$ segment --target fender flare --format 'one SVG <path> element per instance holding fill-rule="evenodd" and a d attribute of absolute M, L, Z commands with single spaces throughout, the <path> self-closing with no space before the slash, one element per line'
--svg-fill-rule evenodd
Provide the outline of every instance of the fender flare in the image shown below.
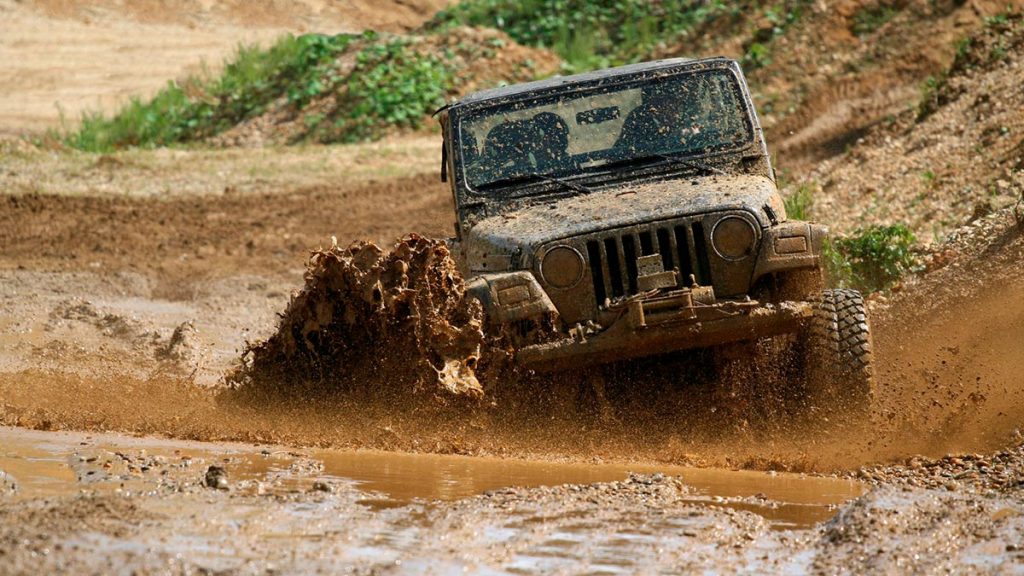
<path fill-rule="evenodd" d="M 557 310 L 548 296 L 532 274 L 527 271 L 517 271 L 482 275 L 470 279 L 466 286 L 466 296 L 480 301 L 483 306 L 489 320 L 493 324 L 502 324 L 546 316 L 557 318 Z"/>

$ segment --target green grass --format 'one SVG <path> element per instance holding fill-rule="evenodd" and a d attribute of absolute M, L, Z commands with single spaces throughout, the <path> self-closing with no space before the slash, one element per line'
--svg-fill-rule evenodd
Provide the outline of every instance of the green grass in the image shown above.
<path fill-rule="evenodd" d="M 940 96 L 948 81 L 948 71 L 942 71 L 939 75 L 927 77 L 920 88 L 920 97 L 917 109 L 917 120 L 920 122 L 938 110 L 942 103 Z"/>
<path fill-rule="evenodd" d="M 806 183 L 802 183 L 792 192 L 783 198 L 787 217 L 791 219 L 800 220 L 811 220 L 811 210 L 813 206 L 813 188 L 811 184 Z"/>
<path fill-rule="evenodd" d="M 241 47 L 219 74 L 206 73 L 169 83 L 152 98 L 134 98 L 114 114 L 88 113 L 75 129 L 51 134 L 71 147 L 86 151 L 105 152 L 134 147 L 148 148 L 196 142 L 215 136 L 284 103 L 301 125 L 299 133 L 291 132 L 292 141 L 353 142 L 378 138 L 390 130 L 419 127 L 424 117 L 442 104 L 460 81 L 450 53 L 429 54 L 416 49 L 416 40 L 380 36 L 370 31 L 361 35 L 319 35 L 285 36 L 269 48 Z M 721 0 L 465 0 L 437 14 L 421 31 L 426 34 L 445 34 L 458 25 L 490 27 L 504 31 L 521 44 L 551 48 L 562 57 L 569 72 L 635 62 L 700 41 L 695 32 L 721 17 L 731 28 L 765 21 L 770 25 L 753 30 L 744 64 L 755 69 L 769 64 L 771 42 L 797 20 L 807 0 L 782 0 L 776 3 L 754 0 L 729 3 Z M 485 46 L 477 57 L 486 57 L 501 49 L 501 45 Z M 355 69 L 339 64 L 355 58 Z M 313 102 L 327 103 L 306 111 Z M 528 71 L 532 63 L 522 63 Z"/>
<path fill-rule="evenodd" d="M 78 129 L 63 138 L 68 145 L 81 150 L 103 152 L 130 147 L 154 147 L 201 139 L 221 132 L 248 118 L 262 114 L 272 102 L 283 96 L 300 109 L 310 99 L 331 88 L 324 81 L 325 69 L 336 56 L 345 51 L 356 37 L 349 35 L 328 36 L 320 35 L 289 36 L 281 37 L 271 48 L 240 47 L 219 75 L 192 76 L 180 82 L 171 82 L 149 100 L 134 98 L 113 116 L 94 113 L 84 115 Z"/>
<path fill-rule="evenodd" d="M 388 130 L 396 128 L 417 128 L 425 116 L 444 104 L 446 95 L 455 80 L 453 72 L 442 57 L 417 53 L 406 40 L 397 39 L 384 43 L 370 44 L 356 55 L 357 64 L 343 91 L 340 104 L 330 118 L 326 118 L 315 127 L 313 138 L 322 142 L 355 142 L 379 138 Z"/>
<path fill-rule="evenodd" d="M 114 115 L 86 114 L 77 129 L 61 137 L 71 147 L 85 151 L 104 152 L 133 147 L 151 148 L 201 140 L 226 131 L 246 119 L 261 115 L 282 99 L 298 114 L 316 99 L 333 92 L 338 102 L 331 109 L 302 116 L 306 131 L 296 139 L 326 142 L 355 142 L 375 139 L 394 128 L 417 128 L 424 117 L 442 105 L 454 79 L 444 57 L 418 53 L 406 39 L 385 39 L 370 31 L 360 36 L 346 35 L 329 36 L 321 35 L 285 36 L 268 49 L 241 47 L 219 75 L 194 76 L 180 82 L 172 82 L 147 101 L 136 97 Z M 355 66 L 351 73 L 339 71 L 337 61 L 341 55 L 355 50 Z"/>
<path fill-rule="evenodd" d="M 779 3 L 767 5 L 763 10 L 763 20 L 771 25 L 761 28 L 755 32 L 754 36 L 747 44 L 742 60 L 744 67 L 748 70 L 752 70 L 765 67 L 771 64 L 772 58 L 772 44 L 774 40 L 785 34 L 788 29 L 802 17 L 804 8 L 808 2 L 804 0 L 785 0 Z"/>
<path fill-rule="evenodd" d="M 859 229 L 849 236 L 832 239 L 825 247 L 827 269 L 832 282 L 839 287 L 852 287 L 866 293 L 891 289 L 905 274 L 918 270 L 918 263 L 912 249 L 916 241 L 914 234 L 904 224 L 886 226 L 874 225 Z"/>
<path fill-rule="evenodd" d="M 893 6 L 883 5 L 877 5 L 860 9 L 854 14 L 851 28 L 851 32 L 858 37 L 864 37 L 869 35 L 878 30 L 898 14 L 899 9 Z"/>
<path fill-rule="evenodd" d="M 721 0 L 662 0 L 466 0 L 438 13 L 427 26 L 428 30 L 440 31 L 455 24 L 496 28 L 505 32 L 521 44 L 549 48 L 562 57 L 570 71 L 593 69 L 645 59 L 657 45 L 677 39 L 698 25 L 717 17 L 736 17 L 746 7 Z"/>

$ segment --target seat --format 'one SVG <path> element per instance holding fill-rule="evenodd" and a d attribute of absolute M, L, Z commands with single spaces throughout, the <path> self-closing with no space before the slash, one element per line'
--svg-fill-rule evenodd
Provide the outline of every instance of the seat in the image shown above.
<path fill-rule="evenodd" d="M 537 132 L 535 143 L 534 155 L 537 169 L 543 173 L 550 173 L 565 167 L 569 164 L 570 157 L 568 153 L 568 140 L 569 130 L 568 126 L 562 117 L 552 112 L 541 112 L 533 117 L 533 125 Z"/>
<path fill-rule="evenodd" d="M 531 153 L 535 145 L 535 130 L 531 122 L 522 120 L 514 120 L 504 122 L 492 128 L 486 135 L 483 152 L 483 158 L 488 170 L 491 174 L 490 180 L 494 180 L 532 172 L 534 168 Z"/>

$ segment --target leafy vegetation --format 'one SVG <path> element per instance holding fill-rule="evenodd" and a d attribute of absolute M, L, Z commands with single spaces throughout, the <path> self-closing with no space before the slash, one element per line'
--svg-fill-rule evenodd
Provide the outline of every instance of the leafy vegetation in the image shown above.
<path fill-rule="evenodd" d="M 827 272 L 833 284 L 839 287 L 852 287 L 867 293 L 889 289 L 907 273 L 916 270 L 918 265 L 912 249 L 916 241 L 914 234 L 904 225 L 899 224 L 888 226 L 871 226 L 856 230 L 852 235 L 832 239 L 825 244 L 824 253 Z M 787 181 L 784 174 L 779 181 L 780 188 L 788 190 L 784 197 L 787 218 L 798 220 L 810 220 L 814 202 L 814 184 L 807 182 L 796 184 Z"/>
<path fill-rule="evenodd" d="M 350 142 L 378 138 L 391 129 L 418 126 L 425 115 L 442 105 L 457 83 L 450 53 L 433 53 L 416 47 L 424 42 L 409 38 L 383 37 L 369 31 L 361 35 L 321 35 L 285 36 L 268 49 L 242 46 L 218 75 L 206 73 L 170 83 L 150 99 L 135 98 L 114 114 L 87 113 L 73 132 L 53 135 L 77 149 L 104 152 L 122 148 L 166 146 L 208 139 L 269 111 L 286 111 L 299 127 L 284 134 L 284 141 Z M 744 62 L 753 69 L 770 63 L 770 43 L 800 17 L 802 6 L 810 0 L 783 0 L 773 3 L 757 0 L 728 3 L 723 0 L 466 0 L 438 13 L 424 28 L 428 44 L 458 24 L 501 29 L 522 44 L 553 49 L 562 57 L 569 72 L 648 59 L 721 17 L 731 26 L 748 26 L 754 21 L 769 23 L 753 31 Z M 529 78 L 537 73 L 528 59 L 516 74 Z M 503 46 L 479 46 L 487 58 Z M 462 44 L 444 49 L 466 57 Z"/>
<path fill-rule="evenodd" d="M 920 121 L 926 118 L 936 111 L 942 104 L 940 96 L 948 81 L 948 73 L 944 72 L 936 76 L 928 76 L 920 89 L 921 95 L 917 110 L 917 120 Z"/>
<path fill-rule="evenodd" d="M 858 37 L 865 37 L 878 30 L 893 18 L 899 11 L 896 7 L 887 5 L 879 5 L 862 8 L 854 14 L 851 32 Z"/>
<path fill-rule="evenodd" d="M 389 42 L 369 44 L 356 55 L 356 66 L 348 80 L 330 125 L 320 124 L 316 133 L 316 140 L 350 142 L 379 138 L 389 128 L 417 128 L 425 115 L 443 105 L 452 81 L 452 72 L 441 58 L 416 52 L 406 40 L 397 39 Z"/>
<path fill-rule="evenodd" d="M 423 117 L 442 105 L 453 78 L 442 57 L 418 53 L 407 39 L 383 39 L 371 31 L 360 36 L 343 35 L 334 36 L 314 35 L 284 37 L 268 49 L 241 48 L 219 76 L 208 78 L 193 77 L 169 84 L 149 100 L 135 99 L 111 117 L 100 114 L 87 114 L 78 129 L 64 138 L 68 145 L 82 150 L 104 152 L 127 147 L 155 147 L 203 139 L 220 133 L 249 118 L 265 113 L 270 105 L 283 98 L 298 113 L 318 98 L 333 93 L 338 101 L 327 110 L 304 115 L 307 132 L 302 136 L 325 142 L 350 142 L 379 138 L 387 129 L 418 126 Z M 336 61 L 342 54 L 354 52 L 355 66 L 343 71 Z"/>
<path fill-rule="evenodd" d="M 833 239 L 825 248 L 825 252 L 829 275 L 834 283 L 841 287 L 851 287 L 866 292 L 871 292 L 889 289 L 907 273 L 917 269 L 918 264 L 912 249 L 916 241 L 914 234 L 904 224 L 886 226 L 874 225 L 857 230 L 850 236 Z"/>
<path fill-rule="evenodd" d="M 923 182 L 927 188 L 934 188 L 937 183 L 937 176 L 933 170 L 929 169 L 921 172 L 921 178 Z"/>
<path fill-rule="evenodd" d="M 583 70 L 610 66 L 645 59 L 657 45 L 678 37 L 700 24 L 721 16 L 736 17 L 746 8 L 741 3 L 733 4 L 718 0 L 666 0 L 658 2 L 646 0 L 465 0 L 447 10 L 438 13 L 428 25 L 429 29 L 439 30 L 452 25 L 465 25 L 498 28 L 522 44 L 550 48 L 563 57 L 569 70 Z"/>
<path fill-rule="evenodd" d="M 784 204 L 786 212 L 788 218 L 799 220 L 807 220 L 811 219 L 811 210 L 813 206 L 813 189 L 811 184 L 807 183 L 802 183 L 796 187 L 796 189 L 784 197 Z"/>
<path fill-rule="evenodd" d="M 771 63 L 771 44 L 777 38 L 785 34 L 786 30 L 802 17 L 804 0 L 796 0 L 767 6 L 763 11 L 764 19 L 771 25 L 757 31 L 754 35 L 752 41 L 748 43 L 742 60 L 744 65 L 748 70 L 760 68 L 767 66 Z"/>
<path fill-rule="evenodd" d="M 180 82 L 171 82 L 149 100 L 134 98 L 111 118 L 97 112 L 85 115 L 79 128 L 64 139 L 68 145 L 83 150 L 105 152 L 118 148 L 162 146 L 211 136 L 229 128 L 246 119 L 263 113 L 272 102 L 284 93 L 298 107 L 330 88 L 324 81 L 324 68 L 339 54 L 345 51 L 356 37 L 349 35 L 327 36 L 319 35 L 289 36 L 282 38 L 267 50 L 254 47 L 240 47 L 234 57 L 217 77 L 192 76 Z"/>

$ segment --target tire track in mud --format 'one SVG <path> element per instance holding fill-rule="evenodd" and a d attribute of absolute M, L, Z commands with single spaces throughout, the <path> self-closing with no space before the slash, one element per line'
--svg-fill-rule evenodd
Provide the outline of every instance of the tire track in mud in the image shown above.
<path fill-rule="evenodd" d="M 53 270 L 137 270 L 178 285 L 202 277 L 224 277 L 239 273 L 291 273 L 309 253 L 310 248 L 329 242 L 333 234 L 346 243 L 358 239 L 389 240 L 410 231 L 441 238 L 449 233 L 452 210 L 450 195 L 434 175 L 424 175 L 379 181 L 255 194 L 222 194 L 164 200 L 110 196 L 0 195 L 0 244 L 3 248 L 0 266 Z"/>

